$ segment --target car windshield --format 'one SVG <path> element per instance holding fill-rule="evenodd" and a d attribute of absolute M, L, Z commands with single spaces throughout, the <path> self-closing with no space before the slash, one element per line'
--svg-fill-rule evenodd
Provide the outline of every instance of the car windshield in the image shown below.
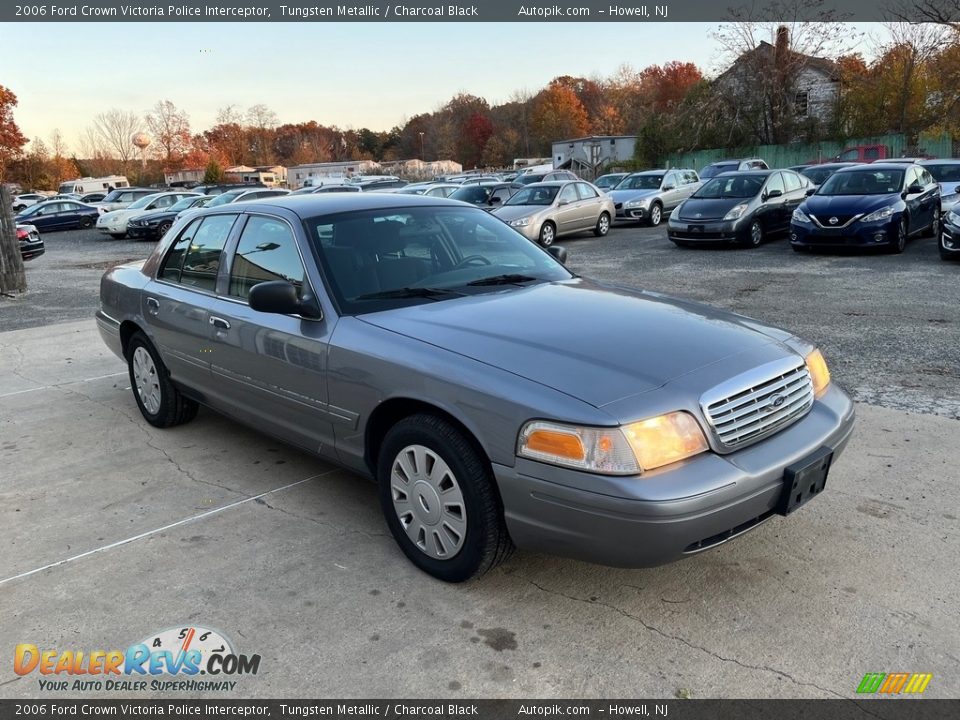
<path fill-rule="evenodd" d="M 477 184 L 463 187 L 457 190 L 450 195 L 450 199 L 463 201 L 475 204 L 482 204 L 486 203 L 491 193 L 491 189 Z"/>
<path fill-rule="evenodd" d="M 660 188 L 664 175 L 662 174 L 656 174 L 654 175 L 639 175 L 627 176 L 616 186 L 615 190 L 657 189 Z"/>
<path fill-rule="evenodd" d="M 595 186 L 604 189 L 613 188 L 625 177 L 621 175 L 605 175 L 598 178 L 594 183 Z"/>
<path fill-rule="evenodd" d="M 816 194 L 825 196 L 838 195 L 877 195 L 897 193 L 901 191 L 905 171 L 897 169 L 884 170 L 874 169 L 865 169 L 846 172 L 837 172 L 830 176 L 818 190 Z"/>
<path fill-rule="evenodd" d="M 541 181 L 545 177 L 546 173 L 529 173 L 517 177 L 513 182 L 518 184 L 525 185 Z"/>
<path fill-rule="evenodd" d="M 186 196 L 164 210 L 171 212 L 177 212 L 188 209 L 200 202 L 204 198 L 198 198 L 194 196 Z"/>
<path fill-rule="evenodd" d="M 560 189 L 560 186 L 545 186 L 525 188 L 519 191 L 507 201 L 506 205 L 524 205 L 547 206 L 552 205 Z"/>
<path fill-rule="evenodd" d="M 828 178 L 840 168 L 836 168 L 811 167 L 803 169 L 801 173 L 809 179 L 814 185 L 821 185 Z"/>
<path fill-rule="evenodd" d="M 150 194 L 142 197 L 130 204 L 127 209 L 131 210 L 142 209 L 145 207 L 159 196 L 156 194 Z"/>
<path fill-rule="evenodd" d="M 209 202 L 205 207 L 215 207 L 231 203 L 242 193 L 246 191 L 243 190 L 238 190 L 234 191 L 230 191 L 222 193 Z"/>
<path fill-rule="evenodd" d="M 712 178 L 724 172 L 734 171 L 738 169 L 740 163 L 722 163 L 705 167 L 699 174 L 700 179 Z"/>
<path fill-rule="evenodd" d="M 705 199 L 738 198 L 748 198 L 756 196 L 759 192 L 767 176 L 755 175 L 731 175 L 712 179 L 695 192 L 691 197 Z"/>
<path fill-rule="evenodd" d="M 412 208 L 390 208 L 317 217 L 305 221 L 314 248 L 334 296 L 343 312 L 351 314 L 373 312 L 414 303 L 432 302 L 489 291 L 493 288 L 520 287 L 538 281 L 564 280 L 573 277 L 562 264 L 501 221 L 482 210 L 465 206 L 427 206 Z"/>
<path fill-rule="evenodd" d="M 936 182 L 941 183 L 947 182 L 952 183 L 960 182 L 960 163 L 945 163 L 943 164 L 936 164 L 924 165 L 925 169 L 928 170 Z"/>

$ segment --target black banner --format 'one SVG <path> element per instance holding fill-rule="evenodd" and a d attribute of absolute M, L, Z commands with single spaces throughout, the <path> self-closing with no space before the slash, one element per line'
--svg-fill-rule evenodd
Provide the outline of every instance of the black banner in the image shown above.
<path fill-rule="evenodd" d="M 928 700 L 919 698 L 857 699 L 847 700 L 646 700 L 471 700 L 429 699 L 407 700 L 215 700 L 200 699 L 178 700 L 0 700 L 0 720 L 31 718 L 82 717 L 135 718 L 152 716 L 181 720 L 221 718 L 307 718 L 424 720 L 428 718 L 498 720 L 509 718 L 522 720 L 568 718 L 668 718 L 672 720 L 910 720 L 938 720 L 960 717 L 960 700 Z"/>
<path fill-rule="evenodd" d="M 594 23 L 723 21 L 735 18 L 762 21 L 883 21 L 903 19 L 915 21 L 960 19 L 960 1 L 952 0 L 785 0 L 770 2 L 747 0 L 493 0 L 442 2 L 435 0 L 410 0 L 406 2 L 314 0 L 243 0 L 239 2 L 208 0 L 181 0 L 172 2 L 133 0 L 101 0 L 53 2 L 26 2 L 20 3 L 3 2 L 0 6 L 0 22 L 226 22 L 249 21 L 274 22 L 588 22 Z"/>

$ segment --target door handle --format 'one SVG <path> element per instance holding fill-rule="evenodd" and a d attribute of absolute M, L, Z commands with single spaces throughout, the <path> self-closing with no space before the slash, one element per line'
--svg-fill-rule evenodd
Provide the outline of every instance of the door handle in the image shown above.
<path fill-rule="evenodd" d="M 154 315 L 158 314 L 160 308 L 160 304 L 158 300 L 152 297 L 148 297 L 146 300 L 146 303 L 149 313 Z"/>
<path fill-rule="evenodd" d="M 226 330 L 230 329 L 230 323 L 226 320 L 222 318 L 214 316 L 209 316 L 209 323 L 214 327 Z"/>

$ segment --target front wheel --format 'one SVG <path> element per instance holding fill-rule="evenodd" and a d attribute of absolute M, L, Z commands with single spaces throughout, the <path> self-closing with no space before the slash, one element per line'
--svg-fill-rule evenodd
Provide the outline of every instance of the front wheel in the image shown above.
<path fill-rule="evenodd" d="M 508 557 L 513 548 L 506 527 L 491 471 L 474 444 L 457 428 L 443 418 L 430 414 L 418 414 L 403 419 L 391 428 L 384 439 L 379 455 L 377 471 L 381 508 L 394 539 L 411 562 L 426 573 L 446 582 L 462 582 L 486 573 Z"/>
<path fill-rule="evenodd" d="M 539 237 L 539 242 L 541 246 L 548 247 L 552 245 L 556 237 L 556 227 L 552 222 L 548 221 L 542 225 Z"/>
<path fill-rule="evenodd" d="M 747 242 L 748 246 L 756 248 L 762 244 L 764 236 L 763 226 L 759 220 L 755 220 L 750 224 Z"/>
<path fill-rule="evenodd" d="M 595 236 L 600 237 L 606 236 L 610 229 L 610 217 L 608 213 L 602 212 L 593 231 Z"/>
<path fill-rule="evenodd" d="M 167 428 L 188 422 L 196 416 L 198 409 L 197 403 L 182 395 L 172 383 L 162 361 L 146 336 L 139 332 L 131 338 L 127 349 L 128 367 L 131 386 L 138 406 L 143 416 L 150 424 L 160 428 Z"/>
<path fill-rule="evenodd" d="M 906 218 L 901 218 L 901 219 L 897 226 L 897 235 L 890 248 L 891 252 L 895 254 L 900 254 L 904 252 L 906 246 L 908 234 L 908 226 Z"/>
<path fill-rule="evenodd" d="M 649 219 L 649 224 L 654 227 L 659 225 L 661 223 L 663 215 L 662 208 L 658 203 L 654 203 L 650 210 Z"/>
<path fill-rule="evenodd" d="M 162 239 L 173 224 L 168 221 L 166 222 L 162 222 L 157 228 L 157 237 Z"/>

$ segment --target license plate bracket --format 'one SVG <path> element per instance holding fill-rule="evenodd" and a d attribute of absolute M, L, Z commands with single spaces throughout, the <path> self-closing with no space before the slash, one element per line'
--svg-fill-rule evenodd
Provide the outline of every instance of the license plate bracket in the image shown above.
<path fill-rule="evenodd" d="M 819 494 L 824 490 L 833 456 L 833 450 L 827 447 L 823 447 L 801 461 L 786 468 L 784 472 L 784 487 L 777 508 L 778 513 L 785 516 L 797 510 Z"/>

